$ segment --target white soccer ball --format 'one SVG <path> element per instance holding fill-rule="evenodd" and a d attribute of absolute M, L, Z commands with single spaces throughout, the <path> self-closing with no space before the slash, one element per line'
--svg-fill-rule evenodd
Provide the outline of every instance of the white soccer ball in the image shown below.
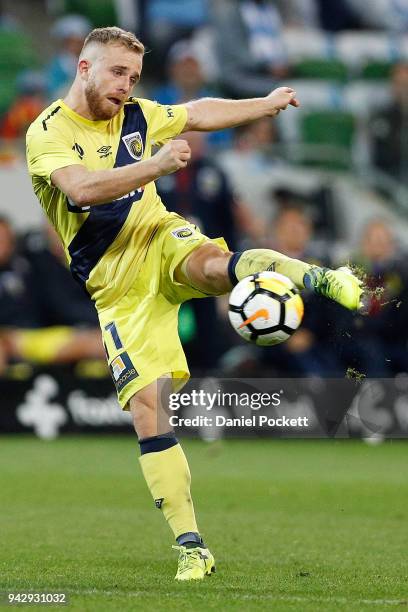
<path fill-rule="evenodd" d="M 239 335 L 246 340 L 261 346 L 269 346 L 278 344 L 288 339 L 297 329 L 302 321 L 304 310 L 303 301 L 298 290 L 290 279 L 285 276 L 275 272 L 265 271 L 248 276 L 239 282 L 231 292 L 229 300 L 229 318 L 232 325 Z"/>

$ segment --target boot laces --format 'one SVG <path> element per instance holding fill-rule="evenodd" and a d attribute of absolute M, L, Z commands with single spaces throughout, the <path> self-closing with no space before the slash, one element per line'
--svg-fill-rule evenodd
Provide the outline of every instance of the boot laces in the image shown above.
<path fill-rule="evenodd" d="M 324 278 L 325 282 L 324 287 L 326 289 L 327 293 L 331 298 L 336 299 L 338 298 L 342 290 L 343 286 L 342 282 L 337 279 L 335 275 L 333 275 L 330 271 L 326 273 Z"/>
<path fill-rule="evenodd" d="M 180 572 L 187 571 L 185 570 L 190 569 L 191 565 L 201 565 L 203 558 L 202 554 L 198 548 L 187 548 L 184 546 L 179 546 L 173 545 L 172 548 L 179 551 L 179 559 L 178 563 Z"/>

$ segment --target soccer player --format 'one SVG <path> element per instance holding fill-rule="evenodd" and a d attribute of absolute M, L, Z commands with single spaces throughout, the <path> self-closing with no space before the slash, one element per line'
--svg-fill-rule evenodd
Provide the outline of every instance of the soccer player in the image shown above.
<path fill-rule="evenodd" d="M 308 287 L 352 310 L 359 309 L 361 293 L 360 282 L 350 272 L 314 267 L 271 250 L 259 249 L 230 253 L 223 239 L 209 239 L 194 226 L 176 214 L 167 212 L 156 193 L 154 180 L 188 165 L 190 150 L 185 140 L 173 140 L 176 135 L 189 130 L 208 131 L 232 127 L 266 116 L 273 117 L 289 105 L 300 106 L 295 93 L 290 87 L 280 87 L 263 98 L 243 100 L 201 99 L 180 105 L 166 106 L 130 96 L 141 75 L 144 46 L 134 35 L 115 27 L 94 29 L 86 39 L 79 59 L 76 77 L 65 99 L 55 101 L 31 125 L 27 134 L 27 159 L 35 193 L 63 243 L 72 274 L 94 300 L 98 313 L 109 364 L 121 406 L 131 411 L 141 450 L 140 465 L 156 506 L 161 509 L 174 534 L 179 552 L 177 580 L 200 579 L 214 571 L 214 558 L 202 540 L 196 522 L 190 491 L 190 473 L 186 458 L 166 418 L 166 393 L 180 387 L 190 375 L 177 331 L 179 305 L 185 300 L 230 292 L 235 283 L 250 274 L 265 270 L 275 270 L 291 278 L 299 288 Z M 167 381 L 167 389 L 159 393 L 158 380 Z M 152 155 L 153 144 L 161 148 Z"/>

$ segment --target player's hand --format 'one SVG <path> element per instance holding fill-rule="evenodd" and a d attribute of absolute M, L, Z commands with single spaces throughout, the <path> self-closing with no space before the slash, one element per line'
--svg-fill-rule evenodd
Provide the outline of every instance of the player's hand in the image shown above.
<path fill-rule="evenodd" d="M 178 139 L 177 140 L 173 140 L 165 144 L 153 157 L 154 160 L 158 167 L 159 176 L 167 175 L 187 166 L 187 164 L 191 157 L 191 150 L 186 140 Z"/>
<path fill-rule="evenodd" d="M 289 104 L 295 107 L 299 107 L 300 103 L 296 96 L 296 92 L 292 88 L 288 87 L 279 87 L 271 92 L 265 99 L 268 104 L 270 111 L 267 115 L 273 116 L 278 114 L 281 110 L 285 110 Z"/>

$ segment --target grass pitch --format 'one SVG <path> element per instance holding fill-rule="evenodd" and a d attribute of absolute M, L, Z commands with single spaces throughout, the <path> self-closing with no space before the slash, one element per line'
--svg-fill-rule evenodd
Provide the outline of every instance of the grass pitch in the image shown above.
<path fill-rule="evenodd" d="M 137 440 L 132 437 L 65 437 L 51 443 L 25 437 L 0 437 L 0 591 L 67 592 L 69 599 L 68 610 L 92 611 L 131 610 L 285 610 L 308 611 L 405 609 L 408 605 L 408 477 L 408 443 L 394 441 L 373 447 L 358 441 L 231 441 L 210 445 L 197 441 L 183 441 L 193 476 L 193 492 L 200 528 L 217 561 L 217 574 L 197 584 L 175 584 L 176 552 L 171 550 L 172 536 L 159 511 L 155 507 L 139 470 Z"/>

